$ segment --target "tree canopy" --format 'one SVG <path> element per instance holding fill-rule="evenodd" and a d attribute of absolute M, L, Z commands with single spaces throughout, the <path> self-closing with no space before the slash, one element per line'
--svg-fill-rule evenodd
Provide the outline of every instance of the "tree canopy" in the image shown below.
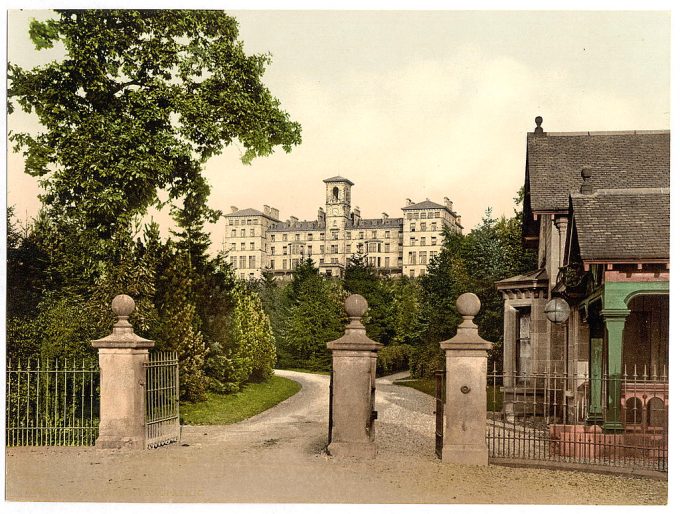
<path fill-rule="evenodd" d="M 105 238 L 153 205 L 159 206 L 158 190 L 168 191 L 170 200 L 186 200 L 189 213 L 176 209 L 176 219 L 185 231 L 196 231 L 196 222 L 217 215 L 205 205 L 210 190 L 201 172 L 204 162 L 236 141 L 244 147 L 242 159 L 246 164 L 256 157 L 271 154 L 278 145 L 287 151 L 301 142 L 301 131 L 260 80 L 270 59 L 268 55 L 245 55 L 236 20 L 221 11 L 197 10 L 56 10 L 57 19 L 31 22 L 30 35 L 37 49 L 49 48 L 61 41 L 67 53 L 63 60 L 27 70 L 10 63 L 8 67 L 10 114 L 17 103 L 24 111 L 36 113 L 43 130 L 39 133 L 10 133 L 10 139 L 25 156 L 25 172 L 37 177 L 45 191 L 43 202 Z"/>

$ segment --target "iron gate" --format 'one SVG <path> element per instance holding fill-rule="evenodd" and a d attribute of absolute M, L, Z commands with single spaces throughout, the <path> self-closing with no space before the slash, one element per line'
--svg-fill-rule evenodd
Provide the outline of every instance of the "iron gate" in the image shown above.
<path fill-rule="evenodd" d="M 443 419 L 444 415 L 445 395 L 446 373 L 443 369 L 435 372 L 435 452 L 438 458 L 442 459 L 443 435 L 443 430 L 444 426 Z"/>
<path fill-rule="evenodd" d="M 5 441 L 7 446 L 68 446 L 93 445 L 98 435 L 99 415 L 99 367 L 95 360 L 56 359 L 52 360 L 29 359 L 25 360 L 8 361 L 6 371 L 6 434 Z"/>
<path fill-rule="evenodd" d="M 146 375 L 145 408 L 146 436 L 146 448 L 155 448 L 167 444 L 178 441 L 180 437 L 179 406 L 179 370 L 177 352 L 149 352 L 149 361 L 144 364 Z"/>

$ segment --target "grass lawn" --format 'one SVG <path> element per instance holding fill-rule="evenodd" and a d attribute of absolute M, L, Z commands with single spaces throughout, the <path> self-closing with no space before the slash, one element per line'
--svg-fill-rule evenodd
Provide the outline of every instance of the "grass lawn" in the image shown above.
<path fill-rule="evenodd" d="M 431 396 L 435 396 L 435 382 L 434 377 L 430 379 L 404 379 L 395 381 L 394 384 L 413 388 L 425 393 Z M 503 394 L 499 386 L 487 386 L 487 410 L 499 412 L 502 408 L 503 404 Z"/>
<path fill-rule="evenodd" d="M 274 376 L 264 383 L 247 384 L 239 393 L 227 394 L 207 393 L 207 399 L 201 402 L 180 404 L 180 415 L 181 423 L 185 425 L 223 425 L 235 423 L 253 416 L 270 408 L 298 392 L 301 388 L 300 383 L 281 377 Z"/>

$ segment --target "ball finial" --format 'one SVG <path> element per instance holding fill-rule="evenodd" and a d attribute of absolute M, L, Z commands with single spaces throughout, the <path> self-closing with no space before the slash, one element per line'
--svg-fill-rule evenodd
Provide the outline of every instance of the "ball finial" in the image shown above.
<path fill-rule="evenodd" d="M 349 317 L 354 318 L 361 318 L 368 308 L 368 304 L 365 298 L 358 294 L 352 294 L 345 300 L 344 304 L 345 310 Z"/>
<path fill-rule="evenodd" d="M 456 301 L 456 308 L 460 314 L 464 317 L 473 317 L 477 315 L 481 307 L 481 303 L 478 297 L 473 293 L 468 292 L 460 295 Z"/>
<path fill-rule="evenodd" d="M 112 310 L 116 316 L 121 317 L 127 317 L 134 311 L 135 307 L 135 302 L 130 296 L 123 294 L 116 296 L 113 300 L 111 306 Z"/>
<path fill-rule="evenodd" d="M 592 168 L 588 166 L 585 166 L 582 168 L 581 175 L 584 180 L 591 178 L 592 174 Z"/>
<path fill-rule="evenodd" d="M 542 124 L 543 120 L 542 116 L 537 116 L 535 119 L 536 126 L 540 128 Z"/>

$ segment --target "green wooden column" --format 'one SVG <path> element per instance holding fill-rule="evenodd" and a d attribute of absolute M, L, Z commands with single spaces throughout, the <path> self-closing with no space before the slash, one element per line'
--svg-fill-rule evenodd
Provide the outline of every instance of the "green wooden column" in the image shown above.
<path fill-rule="evenodd" d="M 605 420 L 603 428 L 608 431 L 622 431 L 624 427 L 621 421 L 621 392 L 622 370 L 623 344 L 623 335 L 626 318 L 630 311 L 626 309 L 614 310 L 608 309 L 602 311 L 607 331 L 607 359 L 608 367 L 607 390 L 607 408 Z"/>

